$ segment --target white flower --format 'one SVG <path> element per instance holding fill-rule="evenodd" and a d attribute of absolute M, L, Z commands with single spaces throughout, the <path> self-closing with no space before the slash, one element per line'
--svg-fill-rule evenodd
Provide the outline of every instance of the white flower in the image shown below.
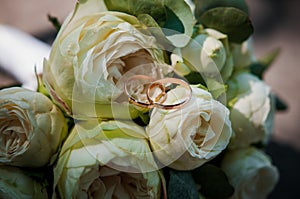
<path fill-rule="evenodd" d="M 141 127 L 133 123 L 129 123 L 113 121 L 104 122 L 90 121 L 86 122 L 81 122 L 77 124 L 64 144 L 58 159 L 58 162 L 54 170 L 54 187 L 58 190 L 57 194 L 62 198 L 91 198 L 89 197 L 104 198 L 159 198 L 161 191 L 161 175 L 154 160 L 146 139 L 145 130 Z"/>
<path fill-rule="evenodd" d="M 212 159 L 225 149 L 231 137 L 231 123 L 229 119 L 229 112 L 227 108 L 217 101 L 212 99 L 211 94 L 204 90 L 193 86 L 192 91 L 193 95 L 190 101 L 178 110 L 170 110 L 154 109 L 150 117 L 150 122 L 146 130 L 149 137 L 152 149 L 155 155 L 160 162 L 172 168 L 180 170 L 190 170 L 199 166 Z M 168 92 L 167 96 L 166 103 L 172 104 L 181 99 L 185 95 L 185 91 L 181 88 L 178 87 Z"/>
<path fill-rule="evenodd" d="M 266 198 L 268 194 L 272 191 L 278 180 L 279 174 L 277 168 L 271 164 L 270 159 L 261 151 L 252 147 L 251 148 L 237 149 L 238 150 L 227 151 L 222 162 L 221 167 L 225 172 L 229 178 L 229 182 L 234 186 L 235 190 L 234 195 L 229 199 L 262 199 Z"/>
<path fill-rule="evenodd" d="M 0 94 L 0 163 L 17 166 L 36 167 L 44 166 L 49 163 L 51 158 L 57 151 L 67 134 L 67 127 L 66 120 L 60 109 L 53 104 L 47 97 L 40 93 L 17 87 L 1 90 Z"/>
<path fill-rule="evenodd" d="M 47 199 L 48 197 L 46 188 L 28 176 L 20 169 L 16 167 L 4 166 L 0 166 L 0 198 L 7 198 L 34 199 L 42 198 L 43 199 Z"/>
<path fill-rule="evenodd" d="M 180 59 L 172 59 L 172 64 L 177 72 L 182 75 L 187 75 L 188 71 L 186 68 L 189 68 L 190 71 L 198 72 L 203 75 L 207 75 L 217 77 L 222 77 L 224 82 L 228 79 L 232 72 L 233 68 L 233 62 L 231 54 L 229 47 L 227 35 L 224 34 L 213 29 L 204 29 L 193 39 L 192 39 L 188 45 L 182 48 L 178 48 L 174 50 L 173 54 L 182 58 Z M 182 67 L 185 68 L 183 71 Z"/>
<path fill-rule="evenodd" d="M 236 74 L 229 82 L 228 85 L 229 89 L 227 94 L 229 105 L 231 109 L 230 114 L 230 118 L 232 122 L 232 127 L 235 135 L 234 135 L 230 145 L 232 147 L 245 147 L 251 144 L 261 142 L 266 143 L 269 138 L 272 131 L 273 122 L 274 116 L 274 109 L 273 102 L 271 98 L 271 91 L 269 87 L 262 81 L 257 78 L 257 77 L 246 72 Z"/>
<path fill-rule="evenodd" d="M 161 65 L 164 65 L 164 59 L 162 51 L 158 49 L 155 37 L 147 35 L 147 31 L 144 26 L 133 16 L 117 12 L 90 12 L 81 13 L 79 9 L 75 10 L 74 17 L 64 23 L 60 32 L 54 43 L 49 59 L 44 62 L 44 72 L 43 76 L 45 85 L 54 101 L 58 104 L 69 114 L 73 116 L 78 115 L 82 117 L 128 118 L 124 112 L 127 111 L 128 107 L 124 107 L 119 103 L 123 93 L 124 83 L 131 75 L 138 74 L 142 74 L 150 76 L 154 78 L 162 78 L 163 74 Z M 111 105 L 115 105 L 119 111 L 116 111 L 121 115 L 115 115 L 108 110 Z M 115 102 L 119 104 L 111 104 Z M 96 4 L 93 6 L 100 6 Z"/>
<path fill-rule="evenodd" d="M 237 68 L 241 69 L 246 67 L 257 61 L 257 60 L 254 54 L 253 49 L 252 39 L 249 39 L 240 44 L 234 43 L 230 43 L 230 47 L 232 54 L 234 65 L 235 68 Z"/>

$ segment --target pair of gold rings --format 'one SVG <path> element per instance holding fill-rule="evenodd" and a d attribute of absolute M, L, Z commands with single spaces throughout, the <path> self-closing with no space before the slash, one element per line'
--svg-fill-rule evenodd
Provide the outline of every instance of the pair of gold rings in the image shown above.
<path fill-rule="evenodd" d="M 169 110 L 178 109 L 187 103 L 191 98 L 192 94 L 192 90 L 188 83 L 180 79 L 174 78 L 165 78 L 157 80 L 149 76 L 143 75 L 134 75 L 127 80 L 124 85 L 124 91 L 128 97 L 129 103 L 145 108 L 157 108 Z M 164 103 L 167 98 L 167 92 L 171 90 L 174 85 L 180 86 L 186 89 L 186 96 L 178 102 L 174 104 L 168 104 Z M 145 88 L 144 92 L 146 95 L 147 100 L 141 101 L 131 93 L 129 91 L 128 86 L 134 81 Z"/>

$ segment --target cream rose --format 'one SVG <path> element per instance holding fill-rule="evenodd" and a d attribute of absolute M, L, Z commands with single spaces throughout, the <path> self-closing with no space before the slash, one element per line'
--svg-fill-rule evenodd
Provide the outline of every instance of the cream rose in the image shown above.
<path fill-rule="evenodd" d="M 50 162 L 51 157 L 55 154 L 67 134 L 67 125 L 64 116 L 58 107 L 55 106 L 47 97 L 40 93 L 21 88 L 13 88 L 5 89 L 0 91 L 0 138 L 1 142 L 0 149 L 0 164 L 31 167 L 38 167 L 46 165 Z"/>
<path fill-rule="evenodd" d="M 221 167 L 227 175 L 230 183 L 234 186 L 235 190 L 234 195 L 229 198 L 231 199 L 262 199 L 267 198 L 267 195 L 272 191 L 278 180 L 279 176 L 278 171 L 276 167 L 272 165 L 270 159 L 261 151 L 255 148 L 251 147 L 252 148 L 247 148 L 229 151 L 226 152 L 224 158 L 222 162 Z"/>
<path fill-rule="evenodd" d="M 232 43 L 231 42 L 230 47 L 232 54 L 234 65 L 234 67 L 238 69 L 242 69 L 246 67 L 251 65 L 251 64 L 256 62 L 257 60 L 254 54 L 253 49 L 252 39 L 249 39 L 240 44 Z"/>
<path fill-rule="evenodd" d="M 82 10 L 80 7 L 85 5 L 79 4 L 79 8 L 75 10 L 72 16 L 64 23 L 60 32 L 54 43 L 49 59 L 44 62 L 44 83 L 54 101 L 60 105 L 67 113 L 75 117 L 87 117 L 122 118 L 129 118 L 126 114 L 128 107 L 121 104 L 121 97 L 123 94 L 124 83 L 129 76 L 136 74 L 143 74 L 158 79 L 163 77 L 163 70 L 161 66 L 164 65 L 163 51 L 159 50 L 155 38 L 148 33 L 144 25 L 139 22 L 135 17 L 124 13 L 116 12 L 103 12 L 86 9 Z M 97 7 L 100 5 L 87 2 L 89 6 Z M 114 106 L 116 112 L 112 113 L 111 106 Z"/>
<path fill-rule="evenodd" d="M 162 185 L 160 172 L 157 167 L 151 152 L 146 138 L 145 131 L 142 127 L 130 122 L 123 122 L 111 121 L 98 123 L 98 121 L 90 121 L 77 123 L 72 132 L 64 144 L 54 171 L 54 186 L 60 198 L 88 198 L 92 197 L 101 198 L 156 198 L 160 198 L 161 188 Z"/>
<path fill-rule="evenodd" d="M 270 87 L 266 85 L 263 81 L 259 80 L 257 77 L 246 72 L 241 72 L 232 77 L 228 84 L 228 90 L 227 94 L 230 110 L 230 118 L 232 122 L 232 126 L 234 133 L 234 135 L 231 141 L 230 147 L 246 147 L 251 144 L 261 142 L 265 143 L 268 141 L 272 131 L 274 116 L 274 105 L 271 96 L 271 91 Z"/>
<path fill-rule="evenodd" d="M 198 72 L 206 76 L 213 77 L 222 78 L 224 82 L 229 78 L 233 70 L 233 61 L 229 46 L 227 35 L 224 34 L 213 29 L 205 29 L 200 31 L 198 35 L 195 38 L 191 39 L 188 45 L 182 48 L 178 48 L 174 50 L 172 57 L 172 64 L 176 72 L 182 75 L 187 75 L 191 72 Z"/>
<path fill-rule="evenodd" d="M 229 119 L 229 112 L 227 108 L 216 100 L 213 100 L 210 93 L 194 86 L 192 89 L 192 97 L 189 102 L 179 109 L 175 110 L 154 109 L 151 114 L 150 118 L 150 122 L 146 129 L 151 145 L 153 151 L 158 160 L 165 165 L 178 170 L 190 170 L 200 166 L 215 157 L 226 148 L 231 136 L 231 123 Z M 171 104 L 175 103 L 186 95 L 184 88 L 178 87 L 168 92 L 167 96 L 166 103 Z"/>

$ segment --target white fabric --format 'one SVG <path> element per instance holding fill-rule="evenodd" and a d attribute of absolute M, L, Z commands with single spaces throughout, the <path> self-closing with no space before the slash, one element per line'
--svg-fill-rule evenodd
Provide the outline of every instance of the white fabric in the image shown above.
<path fill-rule="evenodd" d="M 49 56 L 50 50 L 50 46 L 38 40 L 29 34 L 10 26 L 0 24 L 0 66 L 9 72 L 21 82 L 23 87 L 33 90 L 36 90 L 37 86 L 37 82 L 35 76 L 35 65 L 38 73 L 42 73 L 43 65 L 43 59 Z"/>

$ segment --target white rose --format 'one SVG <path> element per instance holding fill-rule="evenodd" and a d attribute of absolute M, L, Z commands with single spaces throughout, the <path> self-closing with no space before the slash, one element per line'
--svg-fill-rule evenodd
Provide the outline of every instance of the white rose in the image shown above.
<path fill-rule="evenodd" d="M 229 112 L 227 108 L 217 101 L 212 99 L 212 97 L 210 93 L 194 86 L 192 89 L 192 97 L 190 101 L 178 110 L 164 110 L 155 108 L 151 113 L 149 125 L 147 126 L 146 130 L 149 137 L 152 149 L 155 155 L 160 162 L 172 168 L 180 170 L 190 170 L 200 166 L 215 157 L 226 148 L 231 136 L 231 123 L 229 119 Z M 178 87 L 168 92 L 167 96 L 166 103 L 171 104 L 185 96 L 185 90 Z"/>
<path fill-rule="evenodd" d="M 76 9 L 74 13 L 74 17 L 64 23 L 53 45 L 49 59 L 44 62 L 44 71 L 43 78 L 46 87 L 54 101 L 62 107 L 70 116 L 79 117 L 124 118 L 128 119 L 126 113 L 128 107 L 123 107 L 120 100 L 123 94 L 124 83 L 130 75 L 139 74 L 147 75 L 158 79 L 163 77 L 163 72 L 161 66 L 165 64 L 162 50 L 159 50 L 158 45 L 154 37 L 149 35 L 143 24 L 139 22 L 136 17 L 123 13 L 117 12 L 97 12 L 86 10 L 82 13 L 80 9 Z M 111 106 L 115 106 L 119 110 L 114 113 L 110 110 Z M 100 5 L 88 1 L 86 4 L 92 4 L 95 8 Z M 80 4 L 79 8 L 85 4 Z"/>
<path fill-rule="evenodd" d="M 221 167 L 225 172 L 229 178 L 229 182 L 234 186 L 235 190 L 234 195 L 229 199 L 262 199 L 266 198 L 268 194 L 272 191 L 278 180 L 279 174 L 277 168 L 271 164 L 270 159 L 261 151 L 255 148 L 251 147 L 252 148 L 247 148 L 229 151 L 227 151 L 222 162 Z"/>
<path fill-rule="evenodd" d="M 221 76 L 224 82 L 228 79 L 231 74 L 233 70 L 233 62 L 232 57 L 229 46 L 228 41 L 227 35 L 224 34 L 213 29 L 204 29 L 193 39 L 192 39 L 188 45 L 182 48 L 178 48 L 174 50 L 172 57 L 172 64 L 174 67 L 176 72 L 182 75 L 186 75 L 191 71 L 199 72 L 203 75 L 207 75 L 217 77 Z M 174 54 L 182 58 L 174 58 Z"/>
<path fill-rule="evenodd" d="M 235 68 L 240 68 L 238 69 L 244 68 L 256 62 L 257 60 L 254 54 L 253 49 L 252 39 L 249 39 L 240 44 L 234 43 L 230 43 L 230 47 L 232 54 L 234 65 Z"/>
<path fill-rule="evenodd" d="M 52 156 L 57 153 L 57 151 L 67 134 L 67 124 L 64 116 L 60 109 L 53 104 L 50 99 L 40 93 L 25 89 L 16 87 L 14 88 L 5 89 L 0 91 L 0 139 L 1 143 L 0 148 L 0 164 L 4 164 L 17 166 L 34 167 L 44 166 L 50 163 Z"/>
<path fill-rule="evenodd" d="M 231 109 L 230 114 L 230 118 L 232 122 L 232 126 L 234 133 L 230 146 L 233 147 L 245 147 L 251 144 L 261 142 L 266 143 L 269 138 L 272 131 L 273 122 L 274 116 L 274 107 L 273 102 L 271 98 L 271 91 L 269 87 L 262 81 L 257 78 L 257 77 L 246 72 L 236 74 L 229 82 L 228 85 L 228 90 L 227 94 L 229 105 Z"/>
<path fill-rule="evenodd" d="M 98 198 L 120 198 L 124 199 L 135 198 L 151 198 L 156 199 L 160 198 L 161 188 L 161 175 L 154 160 L 146 138 L 145 130 L 132 122 L 123 122 L 111 121 L 98 123 L 98 121 L 90 121 L 77 123 L 70 135 L 64 144 L 54 171 L 54 186 L 60 198 L 80 198 L 80 199 L 93 197 Z"/>

